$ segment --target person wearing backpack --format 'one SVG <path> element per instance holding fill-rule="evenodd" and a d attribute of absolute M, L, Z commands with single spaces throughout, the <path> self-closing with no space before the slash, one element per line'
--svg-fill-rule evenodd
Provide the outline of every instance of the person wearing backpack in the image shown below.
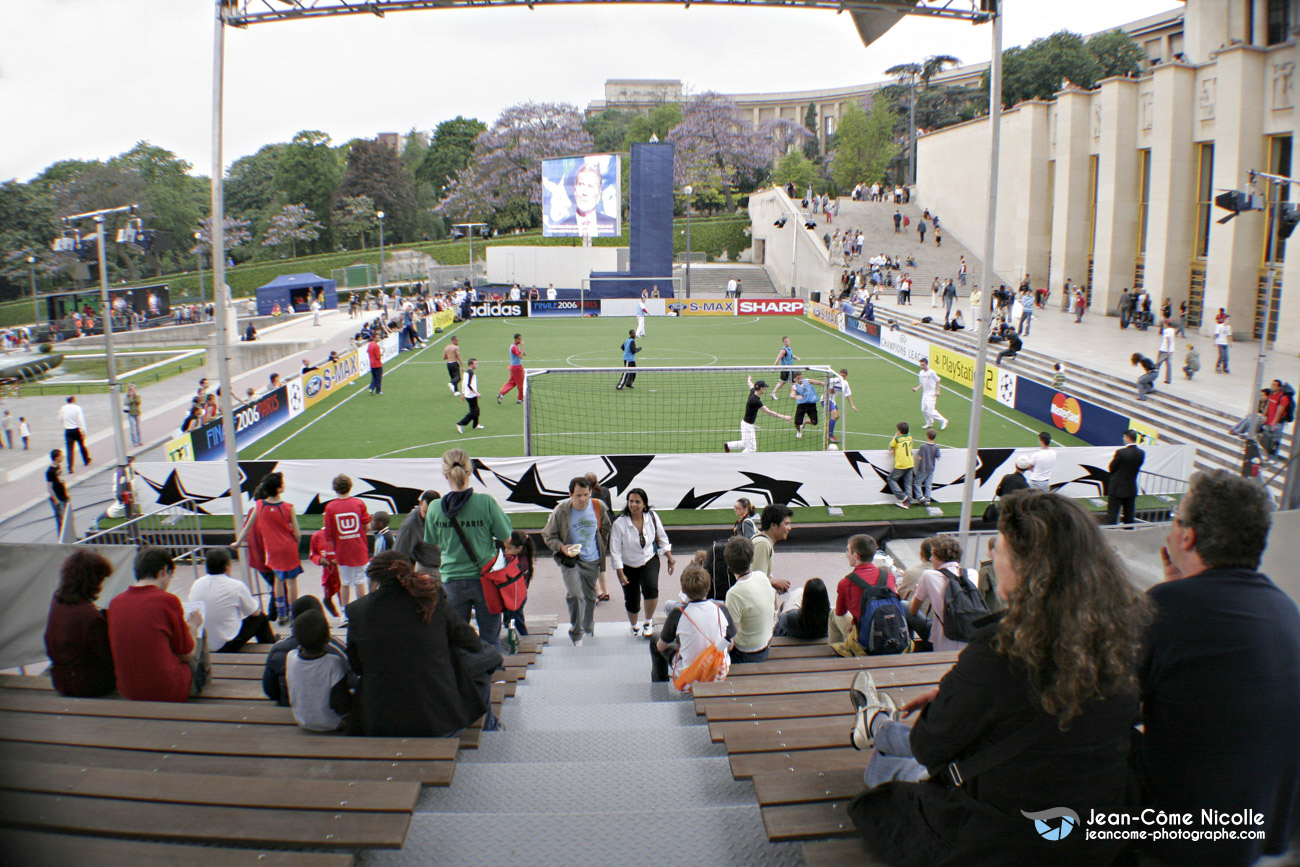
<path fill-rule="evenodd" d="M 1295 390 L 1289 385 L 1275 378 L 1272 382 L 1266 405 L 1263 421 L 1263 430 L 1266 436 L 1261 438 L 1261 444 L 1265 446 L 1270 460 L 1277 460 L 1285 425 L 1294 420 Z"/>
<path fill-rule="evenodd" d="M 1139 659 L 1152 605 L 1128 580 L 1125 567 L 1103 536 L 1094 517 L 1073 501 L 1051 492 L 1025 491 L 1006 498 L 994 558 L 1007 611 L 984 621 L 941 684 L 897 709 L 914 718 L 901 722 L 890 695 L 878 690 L 867 672 L 856 674 L 849 694 L 856 711 L 852 745 L 876 750 L 864 774 L 868 788 L 849 803 L 847 813 L 876 861 L 897 865 L 1110 865 L 1129 842 L 1091 834 L 1067 824 L 1100 814 L 1129 814 L 1126 786 L 1132 724 L 1139 709 Z M 1207 731 L 1219 723 L 1213 713 L 1196 717 Z M 1207 776 L 1207 787 L 1221 783 Z"/>
<path fill-rule="evenodd" d="M 922 573 L 910 606 L 910 613 L 917 616 L 923 603 L 929 603 L 932 617 L 936 628 L 930 632 L 934 651 L 960 650 L 965 647 L 973 630 L 973 622 L 989 613 L 978 588 L 978 579 L 974 570 L 964 570 L 960 564 L 962 551 L 956 539 L 949 535 L 938 535 L 932 541 L 931 569 Z"/>
<path fill-rule="evenodd" d="M 831 645 L 837 654 L 845 656 L 865 654 L 872 655 L 898 653 L 910 648 L 911 631 L 907 623 L 908 614 L 896 591 L 895 579 L 892 572 L 883 571 L 873 562 L 878 545 L 872 536 L 862 534 L 851 537 L 848 542 L 847 557 L 853 570 L 837 584 L 836 616 L 850 615 L 853 620 L 853 634 L 860 649 L 852 641 Z"/>
<path fill-rule="evenodd" d="M 728 651 L 733 646 L 737 630 L 728 609 L 719 602 L 707 598 L 713 581 L 707 570 L 693 561 L 682 573 L 680 583 L 688 601 L 670 609 L 662 630 L 650 642 L 652 662 L 652 682 L 678 681 L 683 672 L 709 647 L 723 644 Z M 715 681 L 724 679 L 730 667 L 729 655 L 723 651 Z M 686 683 L 682 691 L 688 691 L 691 684 Z"/>

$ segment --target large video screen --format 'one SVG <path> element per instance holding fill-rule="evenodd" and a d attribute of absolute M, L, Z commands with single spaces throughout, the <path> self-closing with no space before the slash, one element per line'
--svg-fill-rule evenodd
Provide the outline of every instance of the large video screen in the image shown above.
<path fill-rule="evenodd" d="M 621 162 L 616 154 L 594 154 L 582 156 L 544 160 L 542 166 L 543 195 L 542 200 L 543 233 L 547 237 L 616 237 L 621 235 Z"/>

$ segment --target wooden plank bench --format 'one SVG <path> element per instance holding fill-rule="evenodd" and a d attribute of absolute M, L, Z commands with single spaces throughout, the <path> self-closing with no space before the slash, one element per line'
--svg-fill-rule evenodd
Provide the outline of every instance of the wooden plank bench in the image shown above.
<path fill-rule="evenodd" d="M 957 653 L 953 652 L 937 653 L 913 653 L 885 656 L 840 657 L 836 656 L 809 656 L 773 659 L 758 663 L 751 663 L 731 667 L 729 678 L 776 674 L 843 671 L 854 672 L 863 669 L 887 668 L 891 669 L 915 665 L 950 664 L 955 662 Z"/>
<path fill-rule="evenodd" d="M 60 867 L 71 864 L 92 864 L 98 867 L 168 867 L 183 863 L 190 867 L 351 867 L 356 861 L 350 853 L 300 853 L 251 848 L 237 848 L 157 843 L 7 829 L 3 835 L 6 857 L 11 863 L 34 867 Z"/>
<path fill-rule="evenodd" d="M 695 684 L 694 693 L 700 698 L 723 696 L 788 695 L 792 694 L 831 691 L 838 689 L 847 690 L 853 677 L 849 672 L 818 672 L 802 674 L 778 674 L 750 677 L 743 676 L 731 677 L 721 682 Z M 910 686 L 920 684 L 937 684 L 942 675 L 951 667 L 951 663 L 937 663 L 873 669 L 873 678 L 878 686 L 887 687 Z"/>
<path fill-rule="evenodd" d="M 816 693 L 804 693 L 796 696 L 784 695 L 758 696 L 728 696 L 697 700 L 696 708 L 704 714 L 709 723 L 743 720 L 777 720 L 795 717 L 813 717 L 852 713 L 853 708 L 845 688 Z M 905 687 L 894 687 L 883 689 L 897 701 L 903 702 L 928 690 L 929 684 Z"/>
<path fill-rule="evenodd" d="M 802 845 L 806 867 L 845 867 L 849 865 L 856 867 L 889 867 L 885 863 L 875 858 L 866 848 L 862 840 L 856 836 L 837 839 L 807 842 Z"/>
<path fill-rule="evenodd" d="M 215 678 L 205 685 L 201 695 L 190 700 L 224 699 L 244 702 L 255 701 L 269 701 L 261 689 L 260 675 L 257 680 L 241 679 Z M 12 675 L 0 675 L 0 688 L 9 688 L 53 691 L 52 681 L 48 678 L 40 676 Z M 515 695 L 515 683 L 495 683 L 492 688 L 492 701 L 498 704 L 503 698 Z"/>

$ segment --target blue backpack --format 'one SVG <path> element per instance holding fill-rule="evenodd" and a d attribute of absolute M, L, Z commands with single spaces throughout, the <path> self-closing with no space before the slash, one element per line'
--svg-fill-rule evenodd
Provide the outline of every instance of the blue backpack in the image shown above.
<path fill-rule="evenodd" d="M 907 612 L 900 597 L 887 586 L 885 574 L 881 573 L 878 585 L 874 587 L 854 573 L 850 573 L 849 579 L 862 590 L 858 622 L 858 642 L 871 655 L 884 655 L 904 653 L 911 646 L 911 635 L 907 620 Z"/>

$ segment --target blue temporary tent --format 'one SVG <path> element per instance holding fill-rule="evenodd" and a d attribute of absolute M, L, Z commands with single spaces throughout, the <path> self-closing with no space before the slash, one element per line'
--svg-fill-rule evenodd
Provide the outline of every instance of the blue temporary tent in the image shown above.
<path fill-rule="evenodd" d="M 274 305 L 278 303 L 282 311 L 291 312 L 305 312 L 309 310 L 312 299 L 319 294 L 324 309 L 337 309 L 338 303 L 335 280 L 320 277 L 312 273 L 302 273 L 279 276 L 256 290 L 258 315 L 270 315 Z"/>

